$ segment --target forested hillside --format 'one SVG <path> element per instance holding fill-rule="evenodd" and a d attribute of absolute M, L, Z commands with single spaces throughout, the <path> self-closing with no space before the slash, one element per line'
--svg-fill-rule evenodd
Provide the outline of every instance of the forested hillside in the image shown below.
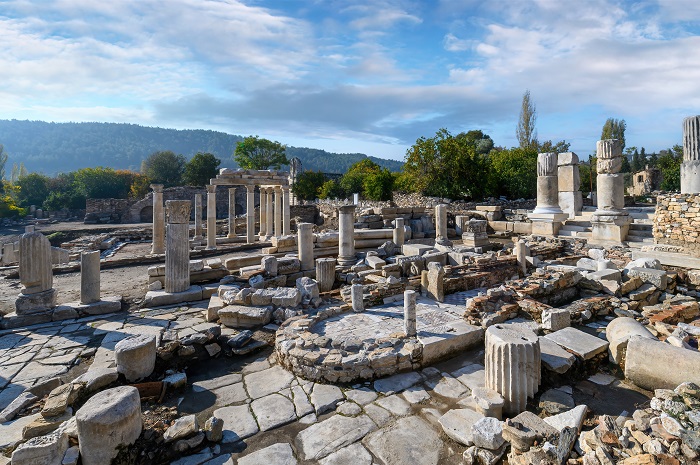
<path fill-rule="evenodd" d="M 222 167 L 237 167 L 231 157 L 237 141 L 242 140 L 242 136 L 207 130 L 180 130 L 141 126 L 133 124 L 103 123 L 53 123 L 38 121 L 0 120 L 0 140 L 9 156 L 8 165 L 23 162 L 30 172 L 39 172 L 49 175 L 89 167 L 101 166 L 122 169 L 139 170 L 142 160 L 155 151 L 169 150 L 185 155 L 188 159 L 198 152 L 210 152 L 222 160 Z M 315 149 L 287 147 L 287 157 L 299 157 L 305 170 L 343 173 L 354 163 L 368 156 L 361 154 L 338 154 Z M 373 157 L 368 157 L 382 166 L 396 172 L 402 167 L 400 162 Z"/>

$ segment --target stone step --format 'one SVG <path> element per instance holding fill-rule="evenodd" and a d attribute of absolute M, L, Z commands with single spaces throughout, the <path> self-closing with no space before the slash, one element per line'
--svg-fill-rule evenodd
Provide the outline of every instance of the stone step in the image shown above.
<path fill-rule="evenodd" d="M 583 226 L 565 224 L 565 225 L 561 227 L 560 232 L 561 230 L 572 231 L 583 231 L 590 230 L 590 228 Z"/>
<path fill-rule="evenodd" d="M 654 242 L 653 238 L 649 237 L 632 236 L 628 235 L 626 239 L 627 242 L 632 242 L 648 244 L 654 244 Z"/>
<path fill-rule="evenodd" d="M 589 228 L 591 227 L 591 222 L 586 220 L 579 220 L 575 219 L 573 220 L 567 220 L 564 224 L 564 226 L 576 226 L 580 227 Z"/>
<path fill-rule="evenodd" d="M 577 233 L 577 231 L 570 230 L 566 230 L 562 228 L 563 229 L 560 229 L 558 234 L 559 236 L 570 237 L 576 237 Z"/>
<path fill-rule="evenodd" d="M 590 238 L 592 237 L 592 233 L 591 231 L 587 231 L 585 232 L 578 232 L 576 236 L 576 237 L 583 238 Z"/>
<path fill-rule="evenodd" d="M 636 223 L 637 222 L 630 224 L 630 231 L 648 231 L 651 233 L 653 226 L 652 224 Z"/>

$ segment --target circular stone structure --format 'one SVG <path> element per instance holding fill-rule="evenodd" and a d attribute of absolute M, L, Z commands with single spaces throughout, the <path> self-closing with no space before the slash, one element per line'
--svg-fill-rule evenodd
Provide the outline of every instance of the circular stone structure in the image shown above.
<path fill-rule="evenodd" d="M 483 329 L 468 325 L 461 316 L 463 306 L 438 303 L 429 299 L 419 298 L 416 308 L 417 337 L 406 337 L 404 331 L 404 309 L 401 301 L 367 309 L 360 313 L 353 312 L 350 305 L 322 309 L 314 316 L 301 316 L 288 319 L 276 333 L 276 352 L 282 365 L 295 374 L 309 380 L 316 381 L 349 383 L 359 380 L 367 380 L 391 375 L 399 372 L 419 369 L 456 354 L 483 342 Z"/>
<path fill-rule="evenodd" d="M 155 368 L 156 354 L 156 336 L 146 334 L 130 337 L 122 340 L 117 343 L 115 347 L 115 355 L 118 373 L 123 373 L 128 382 L 133 382 L 149 376 Z"/>

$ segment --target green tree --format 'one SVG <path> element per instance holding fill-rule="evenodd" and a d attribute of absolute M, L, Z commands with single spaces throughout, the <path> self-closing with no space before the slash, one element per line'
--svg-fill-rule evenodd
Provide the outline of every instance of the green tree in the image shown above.
<path fill-rule="evenodd" d="M 170 151 L 158 151 L 148 156 L 142 163 L 141 172 L 157 184 L 162 184 L 166 187 L 171 187 L 181 185 L 183 173 L 185 168 L 186 160 L 184 156 Z"/>
<path fill-rule="evenodd" d="M 319 191 L 318 197 L 322 199 L 332 199 L 345 197 L 345 193 L 337 180 L 326 180 L 322 185 Z"/>
<path fill-rule="evenodd" d="M 21 206 L 26 207 L 33 205 L 40 207 L 49 195 L 49 190 L 48 186 L 50 178 L 42 174 L 36 173 L 32 173 L 21 177 L 17 180 L 16 184 L 19 188 L 18 201 Z"/>
<path fill-rule="evenodd" d="M 537 136 L 536 125 L 537 115 L 536 108 L 531 99 L 530 91 L 526 90 L 522 98 L 521 107 L 516 133 L 520 148 L 531 148 L 537 146 Z"/>
<path fill-rule="evenodd" d="M 64 208 L 73 209 L 84 209 L 86 205 L 86 199 L 85 195 L 80 193 L 75 183 L 75 172 L 60 173 L 56 176 L 49 179 L 49 194 L 43 205 L 44 209 L 51 211 L 60 210 Z"/>
<path fill-rule="evenodd" d="M 570 144 L 564 140 L 560 141 L 555 144 L 550 140 L 548 140 L 543 143 L 539 144 L 538 142 L 537 151 L 539 153 L 564 153 L 569 151 Z"/>
<path fill-rule="evenodd" d="M 288 165 L 289 163 L 285 153 L 286 147 L 276 141 L 272 141 L 256 136 L 248 136 L 242 141 L 238 142 L 234 151 L 233 158 L 242 169 L 265 170 L 271 168 L 280 169 L 282 165 Z"/>
<path fill-rule="evenodd" d="M 640 155 L 636 147 L 632 156 L 631 169 L 631 173 L 635 173 L 643 169 L 643 163 L 641 159 Z"/>
<path fill-rule="evenodd" d="M 6 164 L 8 160 L 8 155 L 6 151 L 5 152 L 4 147 L 1 143 L 0 146 L 0 181 L 4 180 L 5 179 L 6 171 Z"/>
<path fill-rule="evenodd" d="M 654 151 L 649 157 L 647 161 L 648 166 L 651 168 L 657 168 L 658 166 L 658 154 Z"/>
<path fill-rule="evenodd" d="M 377 201 L 382 201 L 391 200 L 395 176 L 387 169 L 383 168 L 366 176 L 363 182 L 363 193 L 366 198 Z"/>
<path fill-rule="evenodd" d="M 368 158 L 365 158 L 353 164 L 342 177 L 339 182 L 340 186 L 343 190 L 346 197 L 356 193 L 360 193 L 366 196 L 364 190 L 365 179 L 370 175 L 379 172 L 381 169 L 379 165 Z"/>
<path fill-rule="evenodd" d="M 491 187 L 497 195 L 502 195 L 512 199 L 523 198 L 532 198 L 536 197 L 537 175 L 537 149 L 533 147 L 525 148 L 518 147 L 491 153 L 490 158 Z"/>
<path fill-rule="evenodd" d="M 128 198 L 131 185 L 136 174 L 130 171 L 124 170 L 113 170 L 112 168 L 96 167 L 94 168 L 83 168 L 75 172 L 74 183 L 75 191 L 86 198 L 119 198 L 123 199 Z"/>
<path fill-rule="evenodd" d="M 305 171 L 299 175 L 295 183 L 293 184 L 291 189 L 294 195 L 300 200 L 313 200 L 320 197 L 321 188 L 326 180 L 323 174 L 319 171 L 316 172 L 312 171 Z"/>
<path fill-rule="evenodd" d="M 662 150 L 658 159 L 658 166 L 661 171 L 663 180 L 660 186 L 660 190 L 671 191 L 676 191 L 680 190 L 680 166 L 683 159 L 682 154 L 682 146 L 677 144 L 671 149 L 664 151 Z"/>
<path fill-rule="evenodd" d="M 206 153 L 198 152 L 185 164 L 183 178 L 184 185 L 195 186 L 203 186 L 208 184 L 211 178 L 215 177 L 217 173 L 217 167 L 221 164 L 221 160 L 217 158 L 211 153 Z"/>
<path fill-rule="evenodd" d="M 623 119 L 608 118 L 603 126 L 601 136 L 601 140 L 610 139 L 616 139 L 620 141 L 623 151 L 626 143 L 625 140 L 626 121 Z"/>
<path fill-rule="evenodd" d="M 17 203 L 17 199 L 19 192 L 19 187 L 16 186 L 7 181 L 0 180 L 0 185 L 2 185 L 2 193 L 0 193 L 0 218 L 13 218 L 26 215 L 27 209 L 20 207 Z"/>

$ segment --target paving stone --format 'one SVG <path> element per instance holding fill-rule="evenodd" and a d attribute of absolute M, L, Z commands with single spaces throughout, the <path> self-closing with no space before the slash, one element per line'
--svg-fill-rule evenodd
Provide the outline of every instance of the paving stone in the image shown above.
<path fill-rule="evenodd" d="M 38 362 L 32 361 L 19 371 L 13 379 L 13 383 L 32 380 L 40 378 L 47 378 L 62 375 L 68 371 L 68 366 L 62 365 L 44 365 Z"/>
<path fill-rule="evenodd" d="M 544 336 L 544 337 L 556 343 L 564 348 L 586 360 L 593 358 L 596 355 L 607 350 L 609 343 L 597 337 L 588 334 L 584 332 L 571 327 L 568 327 Z"/>
<path fill-rule="evenodd" d="M 550 415 L 558 414 L 571 409 L 575 407 L 574 399 L 571 395 L 563 391 L 556 389 L 549 389 L 540 396 L 539 407 L 541 408 Z"/>
<path fill-rule="evenodd" d="M 369 388 L 365 387 L 362 387 L 357 389 L 353 389 L 345 391 L 345 396 L 350 400 L 362 406 L 369 404 L 375 400 L 378 396 L 376 392 Z"/>
<path fill-rule="evenodd" d="M 426 390 L 419 386 L 413 386 L 400 393 L 410 404 L 417 404 L 429 399 L 430 399 L 430 395 Z"/>
<path fill-rule="evenodd" d="M 383 408 L 375 404 L 369 404 L 364 407 L 364 411 L 372 420 L 378 427 L 382 427 L 392 420 L 392 416 L 390 412 Z"/>
<path fill-rule="evenodd" d="M 210 449 L 206 449 L 201 452 L 197 454 L 186 456 L 172 462 L 170 465 L 200 465 L 208 461 L 213 458 L 213 454 Z"/>
<path fill-rule="evenodd" d="M 238 465 L 296 465 L 298 462 L 294 456 L 291 446 L 287 443 L 278 443 L 252 453 L 238 459 Z"/>
<path fill-rule="evenodd" d="M 471 390 L 477 387 L 485 387 L 485 370 L 483 365 L 479 364 L 470 364 L 459 369 L 451 373 L 451 375 Z"/>
<path fill-rule="evenodd" d="M 388 427 L 370 434 L 364 442 L 369 451 L 377 457 L 386 465 L 404 465 L 408 464 L 437 465 L 443 446 L 438 434 L 427 422 L 418 417 L 414 416 L 399 419 L 396 423 Z"/>
<path fill-rule="evenodd" d="M 292 386 L 291 391 L 297 417 L 300 418 L 315 412 L 313 405 L 309 402 L 308 396 L 301 386 Z"/>
<path fill-rule="evenodd" d="M 233 373 L 221 376 L 204 380 L 198 381 L 192 383 L 192 387 L 193 391 L 198 392 L 206 390 L 212 390 L 238 383 L 243 380 L 243 376 L 239 373 Z"/>
<path fill-rule="evenodd" d="M 225 386 L 211 391 L 216 397 L 215 405 L 220 406 L 225 406 L 240 403 L 248 400 L 248 395 L 242 383 L 236 383 L 231 385 Z"/>
<path fill-rule="evenodd" d="M 19 442 L 23 440 L 23 431 L 25 427 L 40 417 L 39 413 L 21 417 L 11 422 L 7 422 L 0 425 L 0 449 L 15 447 Z"/>
<path fill-rule="evenodd" d="M 361 415 L 357 417 L 347 417 L 339 415 L 335 415 L 325 420 L 312 425 L 299 433 L 295 439 L 296 448 L 302 460 L 319 460 L 338 450 L 359 440 L 372 431 L 376 429 L 374 422 L 366 415 Z"/>
<path fill-rule="evenodd" d="M 251 404 L 251 408 L 257 420 L 261 431 L 267 431 L 289 423 L 297 419 L 295 411 L 294 404 L 287 398 L 278 394 L 273 394 L 254 400 Z"/>
<path fill-rule="evenodd" d="M 14 420 L 18 413 L 23 409 L 39 399 L 36 395 L 28 391 L 25 391 L 15 398 L 0 414 L 0 423 L 4 423 L 8 421 Z"/>
<path fill-rule="evenodd" d="M 118 379 L 118 373 L 116 367 L 110 368 L 102 368 L 88 369 L 88 371 L 76 378 L 73 382 L 78 383 L 84 382 L 88 391 L 93 392 L 100 390 L 114 382 Z"/>
<path fill-rule="evenodd" d="M 440 417 L 438 421 L 446 435 L 463 445 L 470 446 L 473 444 L 472 429 L 473 425 L 484 417 L 483 415 L 470 409 L 454 409 L 449 411 Z"/>
<path fill-rule="evenodd" d="M 69 441 L 67 435 L 57 434 L 51 434 L 46 436 L 38 437 L 33 438 L 18 447 L 12 454 L 12 463 L 16 465 L 51 464 L 57 464 L 61 462 L 65 453 L 69 446 Z"/>
<path fill-rule="evenodd" d="M 374 389 L 378 392 L 387 395 L 398 393 L 419 382 L 422 381 L 422 377 L 416 372 L 407 372 L 398 374 L 385 378 L 374 381 Z"/>
<path fill-rule="evenodd" d="M 244 381 L 246 388 L 252 399 L 257 399 L 279 391 L 286 388 L 290 387 L 295 378 L 294 375 L 279 366 L 275 366 L 258 372 L 248 374 L 244 376 Z"/>
<path fill-rule="evenodd" d="M 372 465 L 372 456 L 360 443 L 356 443 L 339 450 L 319 461 L 319 465 Z"/>
<path fill-rule="evenodd" d="M 359 405 L 351 401 L 347 401 L 340 404 L 336 409 L 336 413 L 347 416 L 356 416 L 362 413 L 362 409 Z"/>
<path fill-rule="evenodd" d="M 410 404 L 401 398 L 396 395 L 380 398 L 374 402 L 381 407 L 392 413 L 395 416 L 404 416 L 409 415 L 411 411 Z"/>
<path fill-rule="evenodd" d="M 337 386 L 316 383 L 310 396 L 311 402 L 315 409 L 316 414 L 319 415 L 335 408 L 338 403 L 345 399 L 342 392 Z"/>
<path fill-rule="evenodd" d="M 443 377 L 438 380 L 429 380 L 425 382 L 425 386 L 430 389 L 435 393 L 448 398 L 459 399 L 465 396 L 470 390 L 456 379 L 452 377 L 447 373 L 443 373 Z"/>
<path fill-rule="evenodd" d="M 568 352 L 555 342 L 545 337 L 539 337 L 542 364 L 547 369 L 556 373 L 563 374 L 567 372 L 573 365 L 576 359 L 574 355 Z"/>
<path fill-rule="evenodd" d="M 223 438 L 222 443 L 234 443 L 247 438 L 257 433 L 259 429 L 254 417 L 251 413 L 248 405 L 242 405 L 238 406 L 233 406 L 216 409 L 213 413 L 217 418 L 224 420 Z"/>

